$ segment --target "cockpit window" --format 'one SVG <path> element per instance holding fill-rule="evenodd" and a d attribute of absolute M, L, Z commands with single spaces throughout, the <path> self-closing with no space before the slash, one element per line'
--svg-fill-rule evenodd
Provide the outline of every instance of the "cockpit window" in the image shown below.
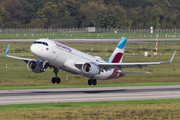
<path fill-rule="evenodd" d="M 45 42 L 43 42 L 35 41 L 34 44 L 42 44 L 46 46 L 47 46 L 49 45 Z"/>

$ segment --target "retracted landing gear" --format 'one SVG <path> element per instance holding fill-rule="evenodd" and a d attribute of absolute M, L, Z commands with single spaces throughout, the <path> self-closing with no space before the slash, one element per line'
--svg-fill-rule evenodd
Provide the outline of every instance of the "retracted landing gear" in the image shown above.
<path fill-rule="evenodd" d="M 62 80 L 58 77 L 57 76 L 57 75 L 59 71 L 60 70 L 54 67 L 52 68 L 54 69 L 53 72 L 55 73 L 55 77 L 52 78 L 52 83 L 55 84 L 55 83 L 59 84 L 61 81 Z"/>
<path fill-rule="evenodd" d="M 94 87 L 97 83 L 97 80 L 95 79 L 89 79 L 88 81 L 88 85 L 92 85 L 93 83 Z"/>

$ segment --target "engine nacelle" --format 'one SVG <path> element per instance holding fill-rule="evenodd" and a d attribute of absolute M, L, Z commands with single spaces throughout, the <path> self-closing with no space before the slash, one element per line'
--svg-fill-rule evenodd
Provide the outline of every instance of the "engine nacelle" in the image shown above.
<path fill-rule="evenodd" d="M 41 70 L 43 65 L 42 62 L 41 62 L 38 60 L 32 60 L 28 62 L 27 66 L 29 70 L 35 73 L 41 73 L 42 71 Z"/>
<path fill-rule="evenodd" d="M 89 76 L 92 76 L 96 75 L 100 73 L 100 70 L 97 65 L 96 65 L 92 63 L 85 63 L 82 67 L 82 71 Z"/>

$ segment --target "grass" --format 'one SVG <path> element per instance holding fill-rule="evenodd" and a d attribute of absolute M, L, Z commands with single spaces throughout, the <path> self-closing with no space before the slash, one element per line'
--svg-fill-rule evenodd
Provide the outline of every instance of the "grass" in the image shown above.
<path fill-rule="evenodd" d="M 72 108 L 89 107 L 94 107 L 92 106 L 100 107 L 107 106 L 105 107 L 120 105 L 149 105 L 153 104 L 157 105 L 164 104 L 180 104 L 180 99 L 155 99 L 151 100 L 141 100 L 125 101 L 109 101 L 93 102 L 82 102 L 66 103 L 48 103 L 32 104 L 23 104 L 7 105 L 1 105 L 0 110 L 1 111 L 11 111 L 20 110 L 18 111 L 24 110 L 28 110 L 45 109 L 57 109 L 68 108 Z"/>
<path fill-rule="evenodd" d="M 103 84 L 99 84 L 95 86 L 79 85 L 41 85 L 25 86 L 2 86 L 1 85 L 0 90 L 7 90 L 22 89 L 42 89 L 57 88 L 78 88 L 93 87 L 110 87 L 125 86 L 149 86 L 164 85 L 180 85 L 180 82 L 149 82 L 145 83 L 143 82 L 141 83 L 117 83 Z"/>
<path fill-rule="evenodd" d="M 70 103 L 56 103 L 36 104 L 32 104 L 10 105 L 2 105 L 0 108 L 0 119 L 89 119 L 98 119 L 102 120 L 107 119 L 126 119 L 130 120 L 135 119 L 179 119 L 180 117 L 180 100 L 178 99 L 169 99 L 167 100 L 149 100 L 127 101 L 118 101 L 96 102 L 92 102 Z"/>
<path fill-rule="evenodd" d="M 156 33 L 151 34 L 149 33 L 113 33 L 115 32 L 109 33 L 96 33 L 78 32 L 60 32 L 58 33 L 26 33 L 28 34 L 20 33 L 0 33 L 0 39 L 33 39 L 46 38 L 48 37 L 50 39 L 102 39 L 106 38 L 108 39 L 112 38 L 117 39 L 121 38 L 123 36 L 129 38 L 156 38 Z M 173 33 L 159 33 L 159 38 L 178 38 L 180 37 L 180 33 L 175 34 Z"/>
<path fill-rule="evenodd" d="M 125 71 L 131 71 L 150 72 L 153 74 L 149 75 L 127 75 L 124 77 L 118 79 L 103 81 L 98 80 L 98 87 L 109 86 L 122 86 L 156 85 L 179 84 L 180 80 L 179 79 L 179 73 L 180 69 L 179 62 L 179 56 L 180 46 L 176 44 L 172 44 L 168 45 L 163 44 L 159 45 L 158 50 L 158 57 L 150 57 L 150 55 L 148 57 L 144 57 L 144 51 L 148 51 L 151 55 L 151 50 L 154 50 L 156 44 L 126 44 L 125 54 L 123 58 L 123 62 L 146 62 L 165 61 L 169 60 L 173 52 L 173 51 L 177 51 L 173 61 L 171 64 L 169 64 L 154 66 L 145 67 L 141 70 L 137 68 L 122 69 Z M 61 79 L 61 85 L 52 85 L 51 79 L 54 75 L 53 70 L 49 69 L 49 68 L 43 73 L 36 74 L 28 70 L 25 63 L 23 61 L 15 59 L 5 57 L 4 52 L 8 44 L 3 42 L 0 46 L 1 53 L 0 54 L 1 61 L 0 62 L 0 89 L 12 89 L 45 88 L 51 88 L 74 87 L 88 87 L 87 82 L 88 79 L 82 76 L 78 76 L 67 73 L 61 70 L 58 75 Z M 110 56 L 117 44 L 97 44 L 69 43 L 65 44 L 82 51 L 88 51 L 88 53 L 94 56 L 99 56 L 106 61 Z M 10 49 L 9 54 L 14 56 L 18 56 L 22 57 L 22 55 L 27 58 L 36 58 L 30 53 L 29 48 L 31 44 L 27 43 L 12 43 Z M 90 50 L 92 46 L 93 46 L 93 50 Z M 66 76 L 68 76 L 68 80 L 66 80 Z M 7 68 L 5 67 L 7 63 Z M 142 46 L 142 49 L 139 47 Z M 18 52 L 15 50 L 18 49 Z M 132 53 L 135 52 L 135 55 Z M 107 51 L 106 49 L 107 46 Z"/>

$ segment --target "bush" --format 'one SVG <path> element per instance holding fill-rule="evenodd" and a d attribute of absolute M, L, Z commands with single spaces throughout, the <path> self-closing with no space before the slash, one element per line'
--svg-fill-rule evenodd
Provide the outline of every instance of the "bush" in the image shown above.
<path fill-rule="evenodd" d="M 20 53 L 21 51 L 21 49 L 15 49 L 14 52 L 16 53 Z"/>

